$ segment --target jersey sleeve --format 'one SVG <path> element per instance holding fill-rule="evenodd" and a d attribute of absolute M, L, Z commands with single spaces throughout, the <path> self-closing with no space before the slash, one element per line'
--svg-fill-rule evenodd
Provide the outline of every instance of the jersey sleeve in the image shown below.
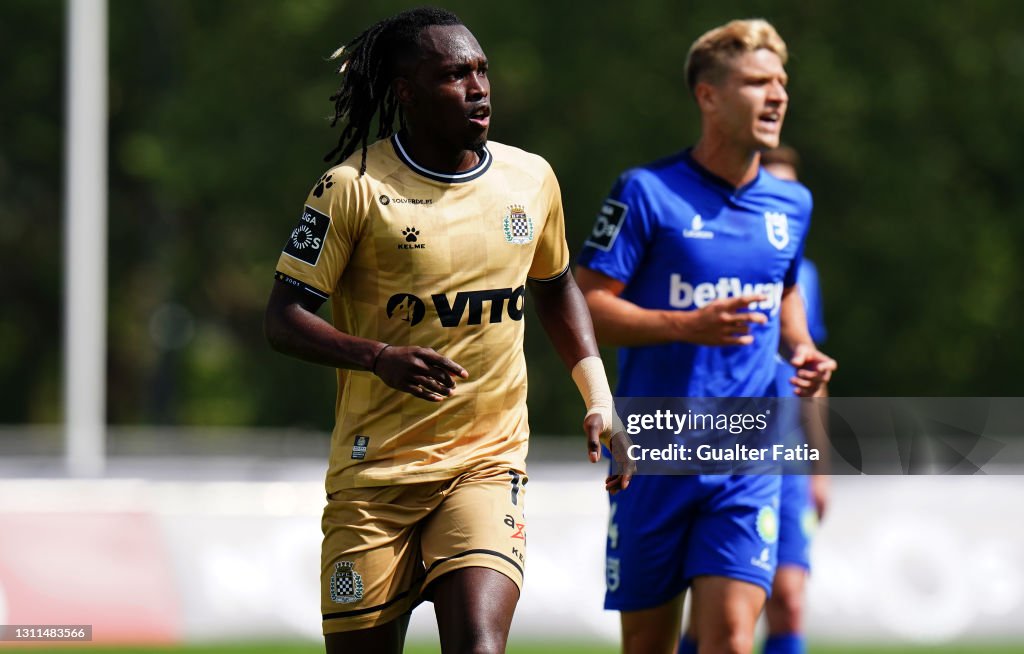
<path fill-rule="evenodd" d="M 802 192 L 802 196 L 799 200 L 800 210 L 800 229 L 798 245 L 796 252 L 788 267 L 783 280 L 784 286 L 788 288 L 798 283 L 798 275 L 804 252 L 806 242 L 806 238 L 810 227 L 813 204 L 812 197 L 809 190 L 801 184 L 796 183 Z"/>
<path fill-rule="evenodd" d="M 591 233 L 585 242 L 578 261 L 580 265 L 625 283 L 629 282 L 643 258 L 655 230 L 653 213 L 650 209 L 650 200 L 642 176 L 635 170 L 621 176 L 604 202 L 597 216 Z"/>
<path fill-rule="evenodd" d="M 805 258 L 799 270 L 798 281 L 804 301 L 809 331 L 813 340 L 817 344 L 823 343 L 827 337 L 819 275 L 816 267 L 811 260 Z"/>
<path fill-rule="evenodd" d="M 547 211 L 528 274 L 529 279 L 541 281 L 549 280 L 559 276 L 569 267 L 569 252 L 565 237 L 564 214 L 559 183 L 549 166 L 544 184 L 544 194 L 546 201 Z"/>
<path fill-rule="evenodd" d="M 339 167 L 328 172 L 309 193 L 297 224 L 290 234 L 277 263 L 275 278 L 293 285 L 324 299 L 332 294 L 363 232 L 366 215 L 365 191 L 359 178 L 352 169 Z"/>

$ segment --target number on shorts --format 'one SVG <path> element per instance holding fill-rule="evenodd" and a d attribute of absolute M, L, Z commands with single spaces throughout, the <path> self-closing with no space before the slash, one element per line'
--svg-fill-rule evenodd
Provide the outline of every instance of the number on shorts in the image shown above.
<path fill-rule="evenodd" d="M 617 523 L 614 521 L 617 508 L 617 503 L 612 503 L 610 507 L 610 512 L 607 533 L 608 531 L 609 547 L 616 550 L 619 536 L 619 531 Z"/>
<path fill-rule="evenodd" d="M 520 488 L 520 480 L 522 481 L 521 486 L 525 492 L 525 486 L 528 482 L 528 478 L 520 475 L 520 474 L 513 470 L 508 471 L 511 477 L 511 502 L 514 506 L 518 506 L 518 496 Z"/>
<path fill-rule="evenodd" d="M 621 581 L 620 572 L 620 559 L 613 557 L 608 557 L 606 567 L 606 586 L 608 591 L 613 592 L 618 589 Z"/>

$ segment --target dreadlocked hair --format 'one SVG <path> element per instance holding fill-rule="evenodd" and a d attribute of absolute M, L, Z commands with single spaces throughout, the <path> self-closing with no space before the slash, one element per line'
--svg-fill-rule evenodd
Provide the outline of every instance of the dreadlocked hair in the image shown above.
<path fill-rule="evenodd" d="M 395 132 L 394 123 L 397 114 L 400 129 L 405 127 L 405 120 L 391 84 L 398 71 L 398 63 L 402 58 L 417 54 L 419 33 L 426 27 L 437 25 L 462 25 L 461 20 L 454 14 L 443 9 L 424 7 L 406 11 L 376 23 L 347 44 L 335 51 L 329 59 L 341 61 L 337 71 L 342 77 L 341 87 L 329 98 L 334 104 L 335 112 L 330 124 L 332 128 L 342 119 L 345 123 L 336 147 L 324 157 L 324 161 L 339 163 L 350 156 L 359 146 L 363 150 L 359 175 L 365 174 L 369 132 L 374 116 L 378 116 L 377 139 L 386 138 Z"/>

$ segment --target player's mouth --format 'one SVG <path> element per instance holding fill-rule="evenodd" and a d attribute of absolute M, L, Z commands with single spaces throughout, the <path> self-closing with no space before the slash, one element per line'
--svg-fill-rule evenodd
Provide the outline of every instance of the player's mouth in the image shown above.
<path fill-rule="evenodd" d="M 758 123 L 761 127 L 769 129 L 773 131 L 778 130 L 781 126 L 783 115 L 780 111 L 770 111 L 760 114 L 758 117 Z"/>
<path fill-rule="evenodd" d="M 467 115 L 467 117 L 471 123 L 482 129 L 488 129 L 491 111 L 489 104 L 480 104 L 473 108 Z"/>

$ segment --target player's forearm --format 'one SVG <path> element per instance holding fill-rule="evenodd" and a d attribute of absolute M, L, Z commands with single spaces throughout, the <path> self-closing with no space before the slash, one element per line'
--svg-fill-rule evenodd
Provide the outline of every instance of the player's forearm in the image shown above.
<path fill-rule="evenodd" d="M 590 460 L 595 463 L 600 459 L 599 440 L 608 445 L 613 429 L 622 425 L 615 417 L 613 398 L 599 353 L 587 304 L 572 274 L 567 272 L 555 280 L 543 282 L 530 281 L 529 285 L 539 319 L 549 338 L 580 391 L 588 410 L 583 424 L 587 435 Z M 622 488 L 629 484 L 627 476 Z"/>
<path fill-rule="evenodd" d="M 607 346 L 632 347 L 639 346 L 654 345 L 687 340 L 684 327 L 689 316 L 683 312 L 646 309 L 604 290 L 593 290 L 586 293 L 585 297 L 593 320 L 594 328 L 599 344 Z"/>
<path fill-rule="evenodd" d="M 780 351 L 784 359 L 789 360 L 800 345 L 806 345 L 816 350 L 817 348 L 806 329 L 802 331 L 798 329 L 787 330 L 783 328 L 780 335 Z"/>
<path fill-rule="evenodd" d="M 787 288 L 783 293 L 780 311 L 780 349 L 784 357 L 788 359 L 799 345 L 807 345 L 815 349 L 815 345 L 807 327 L 807 319 L 803 301 L 798 291 L 798 287 L 794 285 Z"/>
<path fill-rule="evenodd" d="M 268 342 L 276 351 L 318 364 L 347 369 L 370 370 L 377 355 L 385 347 L 384 343 L 343 333 L 321 318 L 309 307 L 305 307 L 288 295 L 288 291 L 275 287 L 265 313 L 264 328 Z"/>
<path fill-rule="evenodd" d="M 830 466 L 829 454 L 831 450 L 828 429 L 828 391 L 827 384 L 823 384 L 810 398 L 800 398 L 800 415 L 801 425 L 808 445 L 818 450 L 820 458 L 812 463 L 812 473 L 818 475 L 828 475 Z"/>
<path fill-rule="evenodd" d="M 377 353 L 386 345 L 380 342 L 348 335 L 335 329 L 314 314 L 308 314 L 304 316 L 291 316 L 275 320 L 268 320 L 265 325 L 268 341 L 274 349 L 282 353 L 315 363 L 339 368 L 363 370 L 370 370 Z"/>
<path fill-rule="evenodd" d="M 582 359 L 589 356 L 599 356 L 598 348 L 590 315 L 585 301 L 571 274 L 568 272 L 555 280 L 542 282 L 532 281 L 528 283 L 540 322 L 567 369 L 571 370 Z"/>

